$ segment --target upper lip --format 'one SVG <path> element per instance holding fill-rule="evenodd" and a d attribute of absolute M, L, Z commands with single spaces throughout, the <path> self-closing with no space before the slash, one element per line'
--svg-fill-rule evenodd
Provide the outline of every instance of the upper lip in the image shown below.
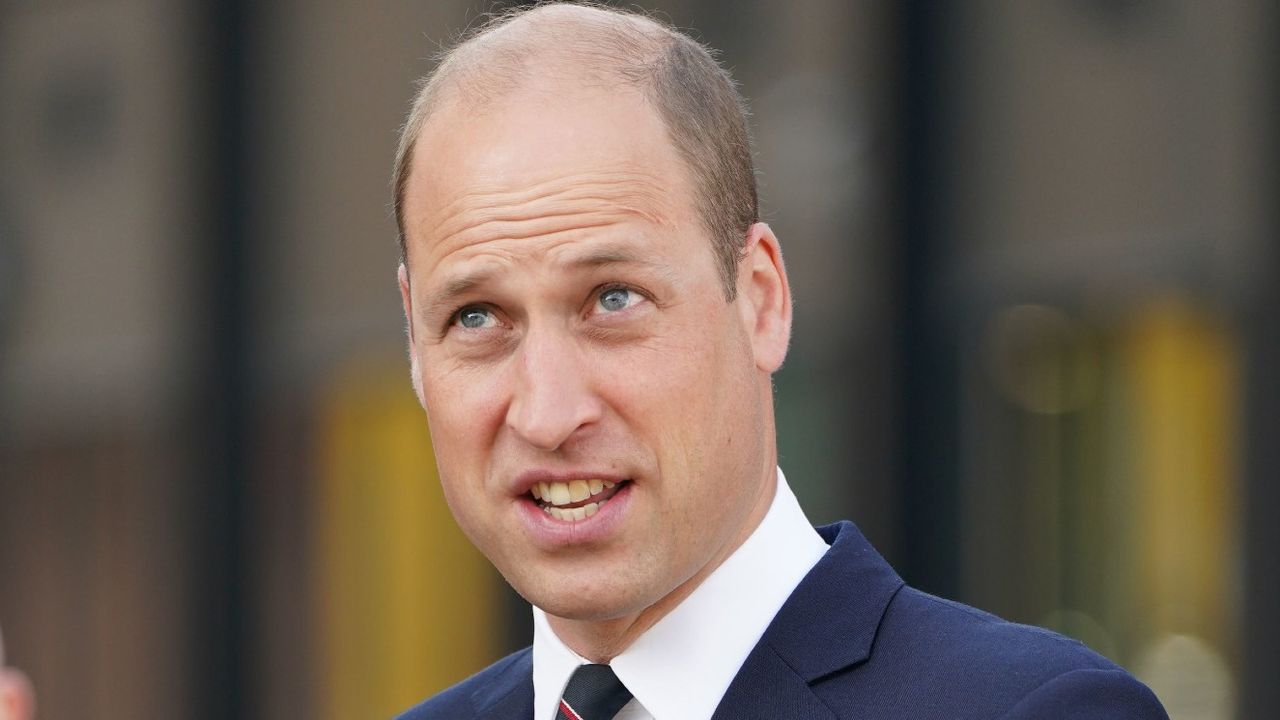
<path fill-rule="evenodd" d="M 518 496 L 529 493 L 532 487 L 539 483 L 568 482 L 575 480 L 583 480 L 598 479 L 616 483 L 620 483 L 628 479 L 615 473 L 601 471 L 581 470 L 562 470 L 532 469 L 519 474 L 512 482 L 510 486 L 513 494 Z"/>

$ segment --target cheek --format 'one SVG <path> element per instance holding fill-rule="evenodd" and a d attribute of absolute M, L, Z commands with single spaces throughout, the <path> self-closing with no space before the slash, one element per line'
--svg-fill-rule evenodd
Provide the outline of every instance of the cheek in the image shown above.
<path fill-rule="evenodd" d="M 734 451 L 756 425 L 758 381 L 745 338 L 732 323 L 701 323 L 682 333 L 669 335 L 663 342 L 635 347 L 615 358 L 608 369 L 614 382 L 601 384 L 608 389 L 610 403 L 629 427 L 645 436 L 659 456 L 663 474 L 684 478 L 709 466 L 723 464 L 725 452 Z"/>
<path fill-rule="evenodd" d="M 494 538 L 502 536 L 494 521 L 498 516 L 494 511 L 492 489 L 489 484 L 490 451 L 493 436 L 486 429 L 491 423 L 485 418 L 489 413 L 476 386 L 433 377 L 424 377 L 424 402 L 432 446 L 444 499 L 458 527 L 474 546 L 493 559 Z"/>
<path fill-rule="evenodd" d="M 424 358 L 424 367 L 435 368 L 421 373 L 421 381 L 424 405 L 434 434 L 438 431 L 442 440 L 447 437 L 452 442 L 469 440 L 473 443 L 478 436 L 476 430 L 492 423 L 493 416 L 501 411 L 502 403 L 501 373 L 498 369 L 486 368 L 453 367 L 438 360 Z"/>
<path fill-rule="evenodd" d="M 678 433 L 669 439 L 677 445 L 686 466 L 684 502 L 702 513 L 715 506 L 719 515 L 732 516 L 736 511 L 729 506 L 741 495 L 727 492 L 730 486 L 758 468 L 762 443 L 759 379 L 746 346 L 746 340 L 729 326 L 718 343 L 703 343 L 699 362 L 690 364 L 678 380 L 684 385 L 676 401 L 670 405 L 677 412 L 671 423 Z"/>
<path fill-rule="evenodd" d="M 742 375 L 740 367 L 749 358 L 750 348 L 740 328 L 740 323 L 731 307 L 725 306 L 707 310 L 703 304 L 704 313 L 689 309 L 679 318 L 654 329 L 650 337 L 618 350 L 609 350 L 602 359 L 597 371 L 606 374 L 603 379 L 613 379 L 616 386 L 630 396 L 670 402 L 673 397 L 681 399 L 669 408 L 678 414 L 682 404 L 691 403 L 701 405 L 715 400 L 715 396 L 741 389 L 724 387 L 725 378 Z"/>
<path fill-rule="evenodd" d="M 475 490 L 484 486 L 489 456 L 496 430 L 502 420 L 502 405 L 497 387 L 491 378 L 476 377 L 470 373 L 424 373 L 422 377 L 423 397 L 432 444 L 444 488 L 451 505 L 479 494 Z"/>

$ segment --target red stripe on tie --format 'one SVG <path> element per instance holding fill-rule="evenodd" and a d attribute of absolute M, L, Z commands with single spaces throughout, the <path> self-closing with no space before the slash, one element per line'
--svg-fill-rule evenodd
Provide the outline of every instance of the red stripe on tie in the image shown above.
<path fill-rule="evenodd" d="M 583 720 L 581 716 L 574 711 L 572 707 L 563 699 L 560 702 L 560 708 L 570 720 Z"/>

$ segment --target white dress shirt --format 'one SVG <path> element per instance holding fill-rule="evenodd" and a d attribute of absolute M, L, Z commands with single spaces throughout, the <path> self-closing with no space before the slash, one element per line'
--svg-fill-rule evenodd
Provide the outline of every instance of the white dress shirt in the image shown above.
<path fill-rule="evenodd" d="M 747 540 L 684 600 L 609 664 L 634 697 L 617 715 L 617 720 L 709 720 L 738 671 L 792 591 L 829 548 L 810 525 L 779 468 L 776 493 L 766 516 Z M 589 663 L 565 645 L 552 630 L 544 612 L 534 606 L 533 674 L 535 720 L 554 720 L 564 688 L 577 666 Z"/>

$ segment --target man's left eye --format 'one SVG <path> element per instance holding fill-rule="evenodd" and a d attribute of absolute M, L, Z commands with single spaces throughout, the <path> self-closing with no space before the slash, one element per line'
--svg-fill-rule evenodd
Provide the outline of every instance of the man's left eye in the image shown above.
<path fill-rule="evenodd" d="M 603 290 L 598 297 L 598 305 L 604 312 L 611 313 L 623 310 L 639 301 L 640 297 L 636 292 L 626 288 L 616 287 Z"/>

